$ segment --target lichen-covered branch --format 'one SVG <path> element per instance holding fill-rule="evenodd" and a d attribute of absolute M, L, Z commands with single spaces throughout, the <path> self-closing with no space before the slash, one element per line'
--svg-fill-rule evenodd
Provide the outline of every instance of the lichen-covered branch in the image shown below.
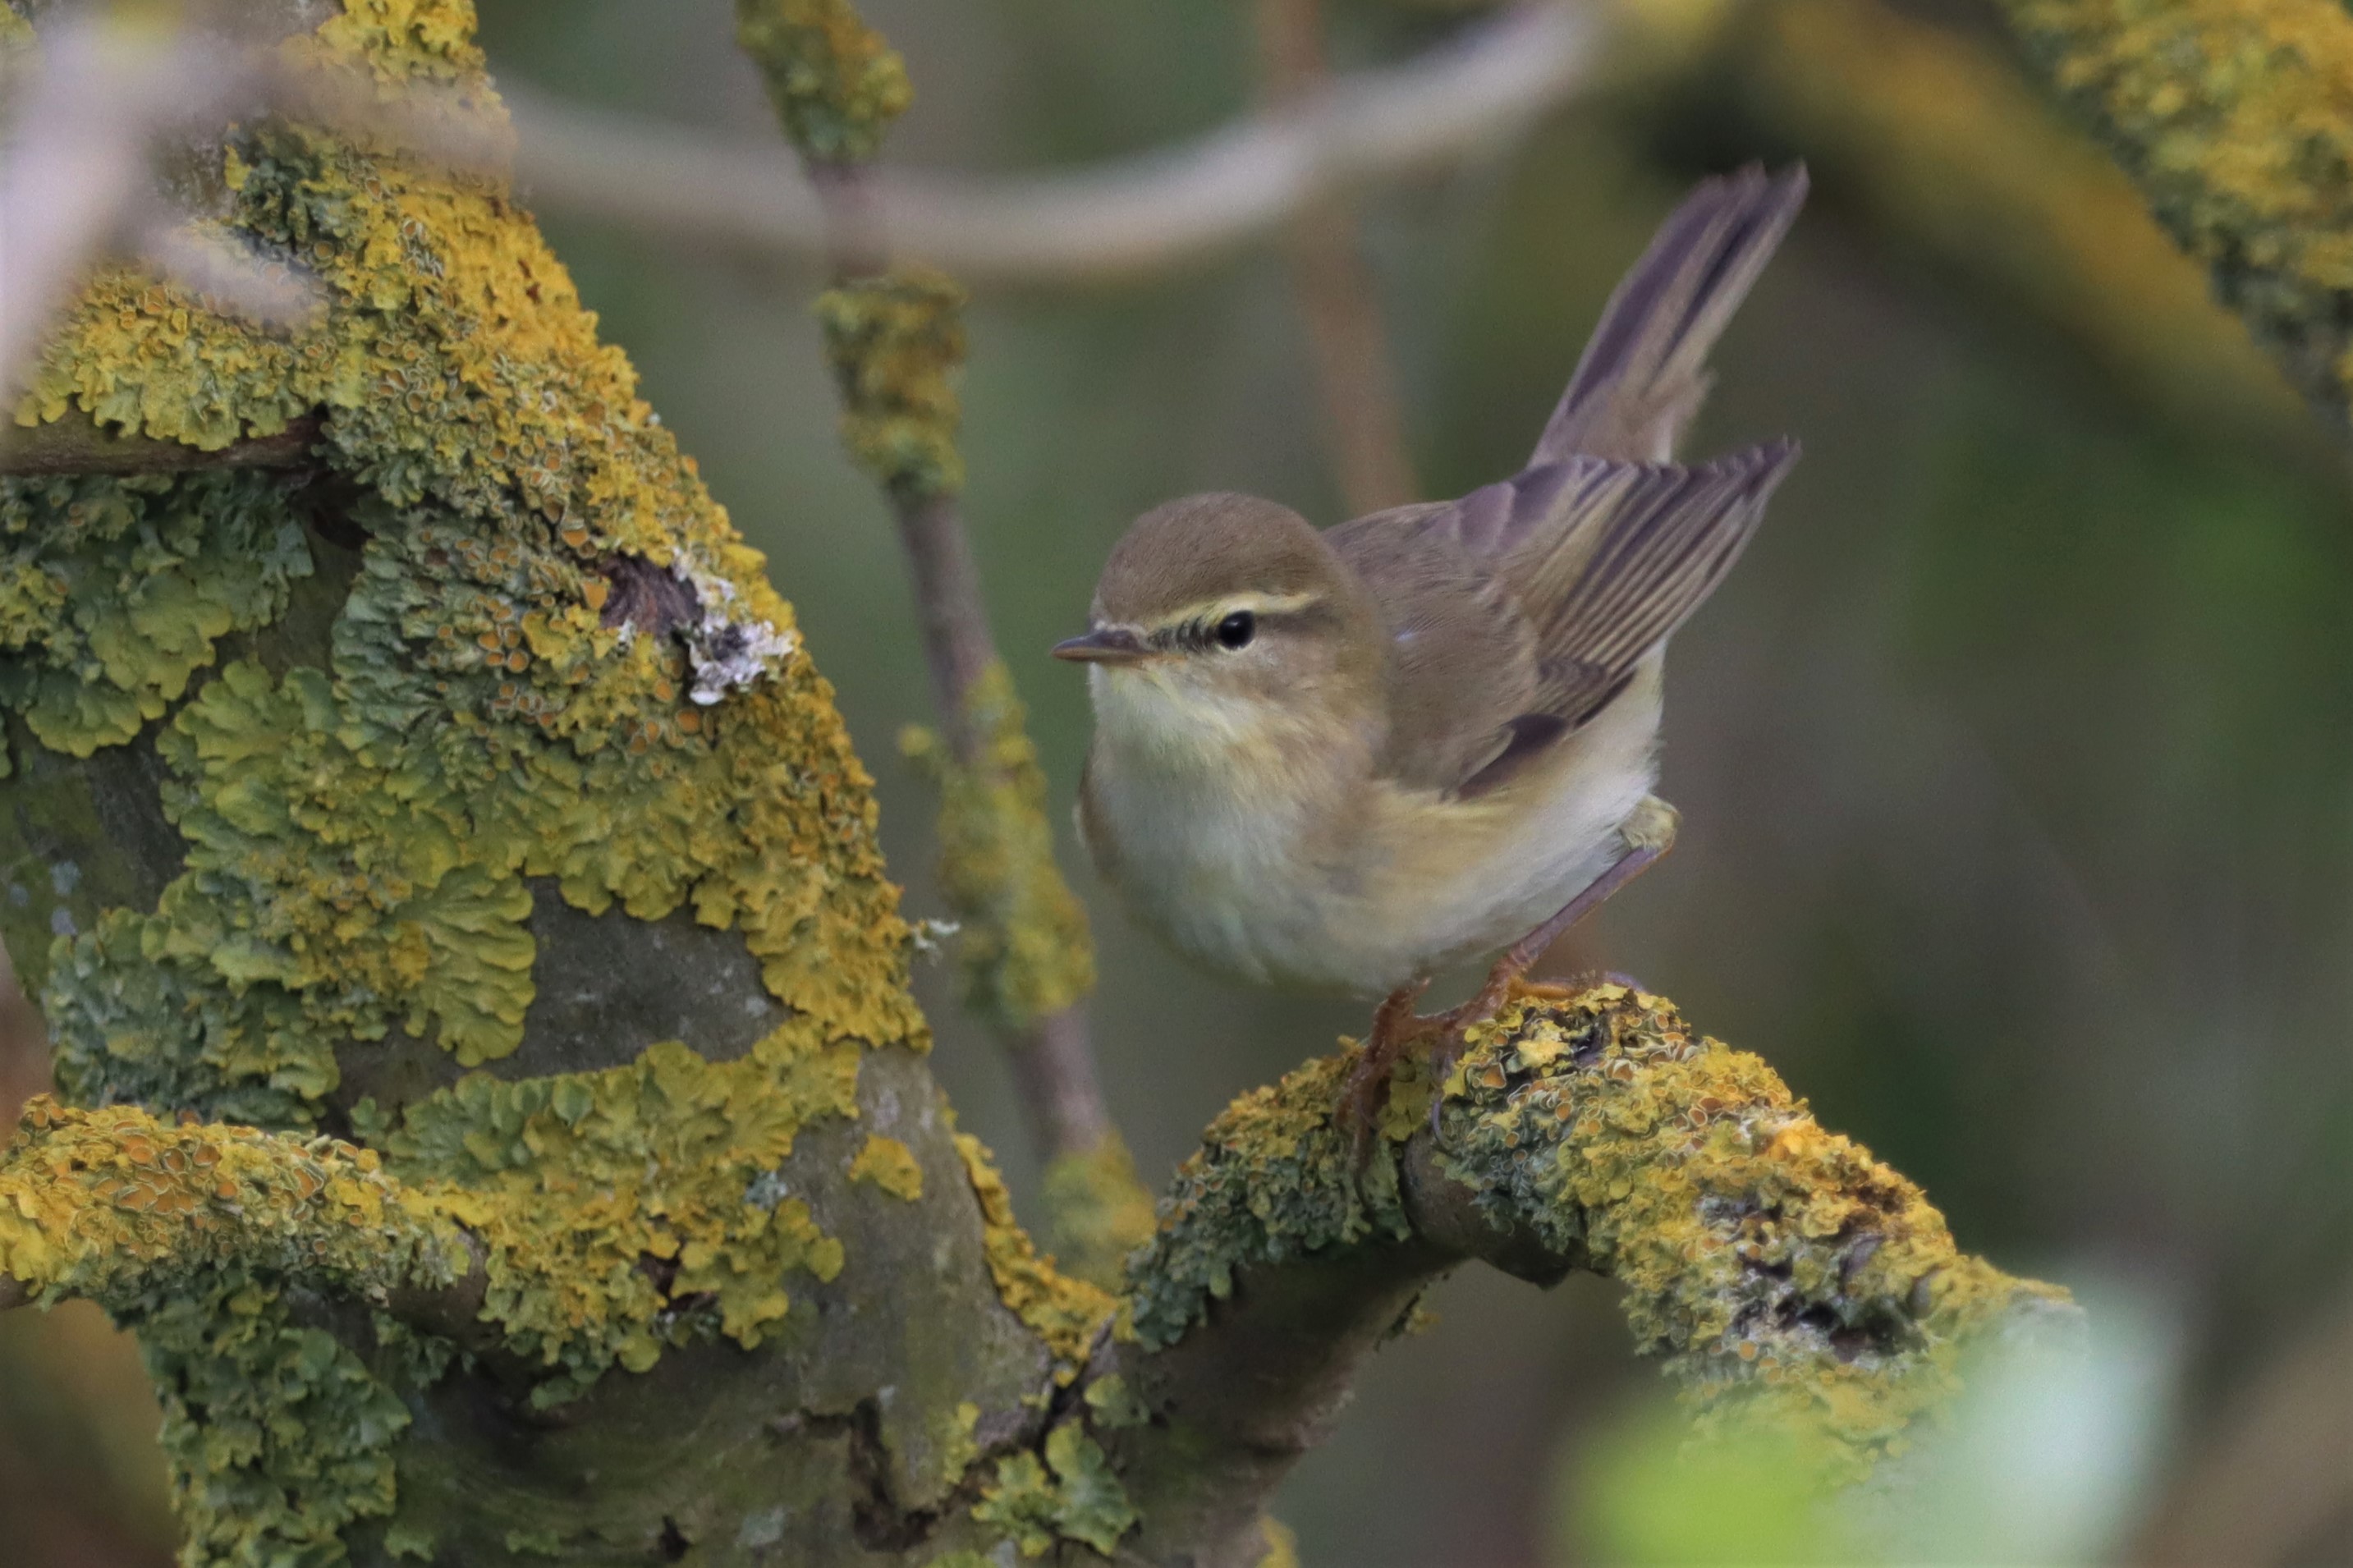
<path fill-rule="evenodd" d="M 377 1152 L 328 1138 L 293 1138 L 235 1125 L 168 1124 L 132 1106 L 79 1112 L 37 1096 L 0 1160 L 0 1300 L 92 1299 L 121 1316 L 150 1310 L 186 1279 L 224 1269 L 313 1279 L 383 1305 L 397 1294 L 451 1290 L 480 1268 L 474 1247 L 443 1205 L 392 1179 Z"/>
<path fill-rule="evenodd" d="M 299 416 L 276 433 L 244 436 L 213 450 L 184 443 L 114 434 L 75 409 L 50 422 L 24 426 L 0 424 L 0 477 L 173 473 L 211 468 L 287 468 L 303 465 L 317 434 L 317 420 Z"/>
<path fill-rule="evenodd" d="M 2207 277 L 2150 218 L 2141 195 L 2102 150 L 2052 106 L 1994 40 L 1871 0 L 1782 0 L 1771 5 L 1736 7 L 1706 52 L 1706 67 L 1679 78 L 1666 99 L 1673 114 L 1736 112 L 1744 134 L 1788 143 L 1804 155 L 1819 189 L 1865 212 L 1875 229 L 1967 284 L 1990 291 L 2049 326 L 2105 368 L 2121 391 L 2181 420 L 2286 448 L 2310 437 L 2295 396 L 2235 318 L 2213 301 Z"/>
<path fill-rule="evenodd" d="M 2072 1322 L 2063 1291 L 2011 1278 L 1961 1252 L 1921 1190 L 1849 1140 L 1821 1128 L 1761 1059 L 1694 1034 L 1663 999 L 1606 984 L 1561 1004 L 1522 1001 L 1480 1029 L 1447 1083 L 1438 1133 L 1427 1128 L 1431 1085 L 1409 1079 L 1393 1089 L 1383 1146 L 1361 1178 L 1332 1113 L 1348 1058 L 1324 1058 L 1234 1102 L 1180 1172 L 1156 1237 L 1133 1265 L 1122 1330 L 1090 1368 L 1089 1415 L 1143 1519 L 1143 1555 L 1203 1542 L 1203 1563 L 1256 1562 L 1258 1508 L 1295 1458 L 1323 1436 L 1365 1354 L 1402 1326 L 1416 1294 L 1448 1268 L 1475 1259 L 1543 1284 L 1581 1268 L 1617 1280 L 1636 1341 L 1680 1384 L 1706 1431 L 1760 1422 L 1799 1438 L 1831 1486 L 1855 1481 L 1910 1442 L 1955 1391 L 1963 1354 L 1995 1335 Z"/>
<path fill-rule="evenodd" d="M 873 219 L 866 164 L 910 97 L 902 63 L 846 0 L 738 0 L 738 40 L 761 69 L 785 131 L 828 201 L 836 281 L 816 306 L 843 399 L 843 440 L 854 460 L 885 490 L 899 518 L 944 740 L 913 730 L 902 748 L 940 790 L 941 886 L 955 921 L 965 1002 L 1005 1042 L 1042 1152 L 1063 1172 L 1058 1193 L 1085 1178 L 1106 1187 L 1085 1225 L 1055 1227 L 1063 1253 L 1080 1271 L 1105 1280 L 1145 1231 L 1132 1223 L 1146 1206 L 1101 1095 L 1082 1005 L 1093 984 L 1092 946 L 1084 910 L 1056 866 L 1043 779 L 1013 682 L 994 645 L 958 499 L 965 476 L 955 438 L 960 416 L 954 383 L 964 361 L 963 292 L 950 279 L 921 267 L 887 271 L 888 238 Z"/>
<path fill-rule="evenodd" d="M 2342 428 L 2353 380 L 2353 18 L 2337 0 L 2180 0 L 2156 5 L 2128 0 L 2004 0 L 2004 9 L 2055 89 L 2091 120 L 2176 240 L 2210 270 L 2217 294 L 2241 315 L 2305 395 Z"/>

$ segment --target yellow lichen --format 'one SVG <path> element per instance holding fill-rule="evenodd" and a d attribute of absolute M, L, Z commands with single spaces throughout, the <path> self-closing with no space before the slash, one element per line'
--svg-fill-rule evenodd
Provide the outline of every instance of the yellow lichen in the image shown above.
<path fill-rule="evenodd" d="M 1301 1568 L 1295 1532 L 1270 1515 L 1261 1520 L 1261 1532 L 1267 1550 L 1258 1563 L 1255 1568 Z"/>
<path fill-rule="evenodd" d="M 740 46 L 760 68 L 772 100 L 791 141 L 805 155 L 820 162 L 852 162 L 872 157 L 886 129 L 911 102 L 912 91 L 901 57 L 860 19 L 849 0 L 737 0 L 737 36 Z"/>
<path fill-rule="evenodd" d="M 400 1124 L 381 1134 L 393 1168 L 408 1184 L 432 1192 L 489 1247 L 487 1316 L 501 1324 L 505 1344 L 552 1371 L 533 1394 L 542 1406 L 567 1399 L 614 1365 L 642 1372 L 670 1345 L 715 1331 L 750 1349 L 786 1316 L 793 1271 L 828 1281 L 843 1266 L 841 1244 L 820 1232 L 805 1201 L 784 1192 L 776 1175 L 801 1129 L 820 1117 L 853 1117 L 860 1053 L 854 1045 L 826 1042 L 797 1018 L 776 1030 L 737 1062 L 711 1063 L 677 1042 L 650 1047 L 632 1064 L 601 1072 L 506 1082 L 478 1074 L 407 1108 Z"/>
<path fill-rule="evenodd" d="M 912 1203 L 921 1197 L 923 1189 L 922 1171 L 911 1151 L 900 1141 L 879 1134 L 870 1135 L 853 1160 L 849 1173 L 852 1180 L 870 1182 L 890 1194 Z"/>
<path fill-rule="evenodd" d="M 930 268 L 907 267 L 881 277 L 848 280 L 820 294 L 815 308 L 842 396 L 842 440 L 855 462 L 893 494 L 911 499 L 948 496 L 962 489 L 965 472 L 955 441 L 961 413 L 955 386 L 966 350 L 961 314 L 965 294 L 954 280 Z"/>
<path fill-rule="evenodd" d="M 1942 1217 L 1917 1187 L 1849 1139 L 1824 1131 L 1761 1059 L 1694 1035 L 1664 999 L 1605 984 L 1560 1005 L 1522 1001 L 1472 1034 L 1472 1045 L 1450 1075 L 1443 1128 L 1448 1172 L 1474 1190 L 1482 1211 L 1522 1223 L 1624 1287 L 1624 1310 L 1641 1350 L 1665 1355 L 1708 1428 L 1760 1421 L 1809 1445 L 1832 1477 L 1854 1480 L 1957 1390 L 1960 1350 L 1972 1332 L 2064 1293 L 2011 1278 L 1957 1250 Z"/>
<path fill-rule="evenodd" d="M 2300 386 L 2342 416 L 2353 380 L 2353 352 L 2345 323 L 2353 292 L 2353 18 L 2334 0 L 2005 0 L 2006 9 L 2062 92 L 2090 112 L 2176 238 L 2211 271 L 2219 292 L 2284 360 Z"/>
<path fill-rule="evenodd" d="M 45 358 L 18 418 L 58 418 L 73 408 L 145 437 L 217 447 L 322 408 L 321 458 L 364 488 L 350 510 L 370 539 L 326 668 L 272 679 L 248 667 L 202 689 L 164 733 L 177 782 L 166 804 L 191 845 L 190 866 L 153 915 L 124 910 L 57 955 L 51 1010 L 71 1091 L 299 1125 L 337 1081 L 336 1042 L 427 1030 L 469 1064 L 511 1051 L 533 993 L 524 877 L 553 877 L 574 904 L 656 919 L 688 900 L 704 922 L 743 930 L 775 994 L 834 1035 L 879 1042 L 921 1031 L 902 984 L 904 936 L 874 843 L 869 787 L 816 674 L 792 649 L 791 617 L 580 308 L 565 272 L 499 189 L 274 121 L 244 132 L 227 164 L 239 226 L 317 274 L 330 304 L 317 326 L 277 338 L 213 315 L 175 290 L 121 270 L 101 273 Z M 64 573 L 28 558 L 0 601 L 1 697 L 78 751 L 126 737 L 209 660 L 213 637 L 273 612 L 283 581 L 308 568 L 279 487 L 239 476 L 152 481 L 8 482 L 10 505 L 95 518 L 103 560 Z M 678 646 L 659 629 L 604 623 L 613 559 L 675 572 L 786 652 L 711 707 L 689 701 Z M 464 5 L 356 0 L 342 18 L 284 47 L 327 66 L 452 77 L 483 96 Z M 69 676 L 95 659 L 124 716 L 48 721 L 51 668 Z M 126 574 L 132 544 L 200 511 L 208 526 L 146 582 Z M 239 533 L 225 497 L 248 496 L 255 526 Z"/>
<path fill-rule="evenodd" d="M 796 1132 L 814 1117 L 848 1116 L 863 1049 L 923 1037 L 905 984 L 906 933 L 875 842 L 871 788 L 781 601 L 581 306 L 568 277 L 497 180 L 450 174 L 385 147 L 277 119 L 240 126 L 220 163 L 230 222 L 252 246 L 317 278 L 326 308 L 282 334 L 257 331 L 127 267 L 100 269 L 47 347 L 15 416 L 23 425 L 84 414 L 124 435 L 216 450 L 316 417 L 312 467 L 331 471 L 336 521 L 365 542 L 325 649 L 211 671 L 222 637 L 269 622 L 310 566 L 297 485 L 261 475 L 0 483 L 0 694 L 42 742 L 77 753 L 152 734 L 187 862 L 152 908 L 110 908 L 52 947 L 43 1001 L 70 1094 L 292 1129 L 314 1122 L 349 1061 L 396 1030 L 428 1037 L 468 1065 L 510 1055 L 533 997 L 532 879 L 580 909 L 655 920 L 681 909 L 741 934 L 791 1023 L 741 1061 L 715 1065 L 674 1044 L 608 1072 L 511 1082 L 472 1078 L 385 1121 L 354 1110 L 410 1195 L 484 1238 L 492 1320 L 549 1370 L 543 1403 L 704 1331 L 754 1344 L 783 1321 L 790 1276 L 830 1277 L 841 1250 L 772 1179 Z M 309 1264 L 198 1253 L 158 1258 L 132 1317 L 166 1385 L 166 1433 L 197 1560 L 334 1561 L 345 1523 L 391 1508 L 400 1392 L 323 1331 L 291 1321 L 283 1286 Z M 305 67 L 365 76 L 388 94 L 424 78 L 495 114 L 463 0 L 353 0 L 282 48 Z M 685 617 L 618 591 L 656 578 Z"/>
<path fill-rule="evenodd" d="M 1054 858 L 1052 831 L 1045 810 L 1047 784 L 1008 673 L 1000 661 L 991 663 L 965 697 L 965 721 L 977 753 L 971 764 L 963 763 L 930 730 L 911 729 L 901 738 L 903 753 L 940 789 L 940 879 L 947 904 L 961 924 L 957 949 L 966 1006 L 1000 1029 L 1021 1031 L 1083 999 L 1094 983 L 1093 950 L 1084 910 L 1061 876 Z"/>
<path fill-rule="evenodd" d="M 1663 999 L 1606 984 L 1559 1003 L 1521 998 L 1479 1026 L 1442 1087 L 1440 1162 L 1502 1234 L 1525 1236 L 1620 1282 L 1639 1345 L 1663 1357 L 1711 1428 L 1755 1419 L 1799 1436 L 1835 1479 L 1858 1477 L 1954 1391 L 1961 1351 L 1972 1335 L 2064 1301 L 2063 1292 L 2012 1279 L 1956 1249 L 1941 1217 L 1916 1188 L 1849 1140 L 1822 1131 L 1762 1060 L 1694 1036 Z M 1348 1058 L 1320 1060 L 1229 1107 L 1180 1172 L 1158 1235 L 1133 1266 L 1128 1313 L 1134 1337 L 1149 1348 L 1173 1343 L 1234 1287 L 1238 1269 L 1410 1233 L 1388 1139 L 1358 1178 L 1350 1140 L 1332 1123 Z"/>
<path fill-rule="evenodd" d="M 470 1255 L 445 1206 L 392 1179 L 376 1152 L 330 1139 L 298 1140 L 243 1127 L 165 1123 L 133 1107 L 74 1111 L 39 1096 L 28 1103 L 0 1166 L 0 1271 L 51 1300 L 71 1294 L 118 1307 L 141 1296 L 156 1276 L 227 1268 L 294 1270 L 344 1281 L 364 1296 L 408 1284 L 447 1284 L 465 1271 Z"/>
<path fill-rule="evenodd" d="M 1068 1383 L 1083 1364 L 1095 1337 L 1113 1311 L 1114 1300 L 1099 1288 L 1060 1273 L 1050 1258 L 1042 1258 L 1014 1218 L 1010 1196 L 985 1146 L 976 1138 L 960 1132 L 954 1137 L 982 1212 L 987 1258 L 1000 1300 L 1040 1338 L 1055 1358 L 1057 1382 Z"/>
<path fill-rule="evenodd" d="M 1127 1258 L 1152 1236 L 1155 1221 L 1155 1201 L 1138 1178 L 1132 1154 L 1115 1131 L 1090 1149 L 1053 1159 L 1044 1173 L 1042 1200 L 1049 1219 L 1048 1238 L 1061 1267 L 1074 1277 L 1113 1291 L 1121 1287 Z"/>
<path fill-rule="evenodd" d="M 170 1125 L 128 1106 L 76 1112 L 41 1098 L 31 1101 L 0 1165 L 0 1272 L 51 1300 L 68 1294 L 96 1299 L 120 1321 L 136 1326 L 165 1413 L 162 1436 L 192 1562 L 338 1561 L 342 1529 L 355 1520 L 389 1513 L 396 1490 L 394 1444 L 410 1418 L 400 1398 L 330 1333 L 294 1321 L 281 1292 L 290 1277 L 339 1287 L 365 1301 L 405 1287 L 447 1287 L 466 1271 L 471 1257 L 444 1203 L 393 1181 L 375 1152 L 330 1139 L 296 1139 L 235 1126 Z M 446 1363 L 447 1350 L 419 1345 L 408 1360 L 427 1381 Z M 401 1331 L 379 1319 L 378 1341 L 390 1348 Z"/>

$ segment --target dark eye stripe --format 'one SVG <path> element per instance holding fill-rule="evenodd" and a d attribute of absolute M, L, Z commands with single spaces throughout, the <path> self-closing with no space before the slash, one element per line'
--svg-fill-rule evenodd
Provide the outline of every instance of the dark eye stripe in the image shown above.
<path fill-rule="evenodd" d="M 1163 649 L 1207 650 L 1216 648 L 1222 652 L 1216 630 L 1226 616 L 1198 619 L 1154 630 L 1145 638 L 1153 647 Z M 1257 637 L 1324 623 L 1335 619 L 1334 611 L 1320 598 L 1300 605 L 1277 609 L 1250 609 Z"/>

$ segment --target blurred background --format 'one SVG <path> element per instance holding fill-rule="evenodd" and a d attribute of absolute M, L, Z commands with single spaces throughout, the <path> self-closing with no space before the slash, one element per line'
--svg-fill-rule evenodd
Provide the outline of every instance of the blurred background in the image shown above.
<path fill-rule="evenodd" d="M 2011 1480 L 1966 1489 L 1920 1559 L 2298 1563 L 2353 1561 L 2353 524 L 2343 452 L 2215 307 L 2104 157 L 2045 106 L 1982 0 L 1677 0 L 1618 16 L 1601 61 L 1561 106 L 1467 166 L 1359 193 L 1353 214 L 1403 432 L 1389 458 L 1425 495 L 1451 495 L 1512 471 L 1533 442 L 1610 287 L 1690 182 L 1749 160 L 1808 159 L 1815 198 L 1726 340 L 1692 454 L 1789 432 L 1807 448 L 1757 545 L 1673 648 L 1662 791 L 1684 811 L 1681 847 L 1551 965 L 1607 964 L 1673 996 L 1699 1027 L 1769 1058 L 1821 1117 L 1925 1184 L 1966 1248 L 2084 1290 L 2102 1327 L 2087 1367 L 2027 1389 L 1987 1429 Z M 1081 626 L 1096 569 L 1127 519 L 1167 496 L 1215 487 L 1266 493 L 1327 524 L 1347 516 L 1293 254 L 1271 242 L 1118 284 L 997 285 L 976 299 L 965 393 L 969 513 L 994 616 L 1065 814 L 1087 731 L 1082 681 L 1044 651 Z M 1716 1533 L 1657 1479 L 1673 1436 L 1604 1285 L 1583 1279 L 1546 1293 L 1476 1270 L 1435 1291 L 1436 1327 L 1383 1351 L 1338 1428 L 1277 1500 L 1310 1564 L 1770 1561 L 1771 1531 Z M 881 787 L 884 840 L 913 916 L 937 913 L 927 791 L 896 759 L 897 731 L 932 716 L 898 544 L 881 500 L 835 447 L 835 398 L 808 308 L 817 269 L 546 212 L 554 247 L 799 616 Z M 918 97 L 888 151 L 909 166 L 1010 173 L 1077 166 L 1202 134 L 1263 104 L 1268 55 L 1251 6 L 1095 0 L 869 0 L 863 9 L 906 55 Z M 171 1533 L 136 1356 L 87 1310 L 0 1316 L 0 1512 L 25 1568 L 166 1562 Z M 1066 838 L 1065 864 L 1094 911 L 1103 979 L 1092 1014 L 1111 1105 L 1155 1187 L 1227 1100 L 1362 1026 L 1364 1008 L 1272 999 L 1197 976 L 1132 928 Z M 775 125 L 724 0 L 478 0 L 491 68 L 502 80 L 756 144 Z M 924 973 L 940 1078 L 1028 1198 L 1038 1175 L 1001 1058 L 955 1006 L 945 968 Z M 1328 0 L 1321 27 L 1333 72 L 1407 62 L 1473 20 L 1477 6 Z M 19 1003 L 0 1022 L 0 1126 L 47 1075 L 37 1018 Z M 2057 1521 L 2026 1536 L 2016 1486 Z"/>

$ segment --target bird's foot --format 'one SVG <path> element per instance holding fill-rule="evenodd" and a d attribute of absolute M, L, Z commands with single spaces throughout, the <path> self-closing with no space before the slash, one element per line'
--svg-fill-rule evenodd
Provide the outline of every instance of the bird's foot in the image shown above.
<path fill-rule="evenodd" d="M 1336 1110 L 1336 1123 L 1351 1136 L 1355 1168 L 1360 1174 L 1369 1162 L 1380 1116 L 1397 1065 L 1415 1044 L 1427 1037 L 1439 1020 L 1421 1016 L 1414 1011 L 1414 1004 L 1430 983 L 1425 979 L 1393 991 L 1377 1008 L 1372 1026 L 1345 1079 Z"/>
<path fill-rule="evenodd" d="M 1351 1135 L 1355 1167 L 1360 1173 L 1367 1165 L 1398 1064 L 1419 1047 L 1431 1089 L 1430 1125 L 1436 1131 L 1445 1079 L 1466 1047 L 1468 1030 L 1493 1018 L 1515 994 L 1548 992 L 1550 988 L 1528 987 L 1509 955 L 1493 968 L 1479 992 L 1458 1006 L 1430 1016 L 1415 1013 L 1413 1005 L 1430 984 L 1426 979 L 1393 992 L 1377 1008 L 1370 1033 L 1344 1081 L 1335 1120 Z"/>
<path fill-rule="evenodd" d="M 1373 1028 L 1345 1079 L 1335 1115 L 1338 1125 L 1350 1132 L 1358 1173 L 1366 1167 L 1397 1063 L 1411 1047 L 1428 1039 L 1427 1065 L 1432 1088 L 1430 1119 L 1433 1134 L 1438 1131 L 1445 1079 L 1466 1047 L 1468 1030 L 1494 1017 L 1515 994 L 1561 1001 L 1597 983 L 1596 975 L 1579 975 L 1570 986 L 1526 982 L 1525 973 L 1554 941 L 1663 855 L 1673 844 L 1678 817 L 1672 805 L 1647 795 L 1620 830 L 1627 852 L 1559 911 L 1509 949 L 1495 963 L 1477 994 L 1456 1007 L 1430 1016 L 1415 1014 L 1413 1005 L 1429 984 L 1427 978 L 1390 993 L 1377 1010 Z M 1604 971 L 1599 979 L 1641 989 L 1630 977 Z"/>

